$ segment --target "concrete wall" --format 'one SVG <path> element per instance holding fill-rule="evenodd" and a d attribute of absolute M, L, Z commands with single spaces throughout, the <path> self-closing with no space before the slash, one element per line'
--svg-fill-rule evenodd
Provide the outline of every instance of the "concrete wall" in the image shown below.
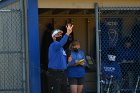
<path fill-rule="evenodd" d="M 117 6 L 122 7 L 126 7 L 131 6 L 136 7 L 140 6 L 140 0 L 38 0 L 39 9 L 40 8 L 94 8 L 94 3 L 99 3 L 100 6 L 108 7 Z"/>

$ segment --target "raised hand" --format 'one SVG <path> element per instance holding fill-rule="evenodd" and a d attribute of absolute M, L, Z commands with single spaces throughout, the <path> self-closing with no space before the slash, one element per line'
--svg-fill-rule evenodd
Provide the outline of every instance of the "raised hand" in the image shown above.
<path fill-rule="evenodd" d="M 67 33 L 65 34 L 70 35 L 71 34 L 73 30 L 72 31 L 73 25 L 72 24 L 68 24 L 66 25 L 67 31 Z"/>

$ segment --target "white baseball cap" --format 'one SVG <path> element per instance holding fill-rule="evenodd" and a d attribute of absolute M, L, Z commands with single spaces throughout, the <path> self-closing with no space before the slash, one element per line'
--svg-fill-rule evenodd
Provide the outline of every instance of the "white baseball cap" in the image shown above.
<path fill-rule="evenodd" d="M 55 29 L 54 31 L 53 29 L 52 37 L 53 37 L 58 33 L 60 32 L 63 33 L 63 31 L 59 29 Z"/>
<path fill-rule="evenodd" d="M 110 61 L 115 61 L 116 60 L 116 56 L 114 55 L 108 55 L 109 62 Z"/>

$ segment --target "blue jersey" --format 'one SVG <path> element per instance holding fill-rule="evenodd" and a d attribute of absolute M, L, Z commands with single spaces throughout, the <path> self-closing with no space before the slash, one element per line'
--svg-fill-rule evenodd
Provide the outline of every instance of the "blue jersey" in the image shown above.
<path fill-rule="evenodd" d="M 121 80 L 122 75 L 120 66 L 116 61 L 110 62 L 107 60 L 105 61 L 103 61 L 101 67 L 101 69 L 103 77 L 108 78 L 110 78 L 112 76 L 117 79 L 120 80 Z"/>
<path fill-rule="evenodd" d="M 66 54 L 63 48 L 63 47 L 67 41 L 68 37 L 69 36 L 65 34 L 61 40 L 60 41 L 60 42 L 55 41 L 50 45 L 49 50 L 49 56 L 48 54 L 49 61 L 48 68 L 54 69 L 65 70 L 67 67 Z"/>
<path fill-rule="evenodd" d="M 68 65 L 67 72 L 67 76 L 70 77 L 84 77 L 85 73 L 85 69 L 84 66 L 74 66 L 74 65 L 78 59 L 79 60 L 84 59 L 85 67 L 87 65 L 84 53 L 83 51 L 79 49 L 78 52 L 76 52 L 72 51 L 71 54 L 72 60 Z"/>

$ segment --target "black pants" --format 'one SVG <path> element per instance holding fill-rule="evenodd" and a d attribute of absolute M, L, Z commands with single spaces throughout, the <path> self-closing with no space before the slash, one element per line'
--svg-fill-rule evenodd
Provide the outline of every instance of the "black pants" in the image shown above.
<path fill-rule="evenodd" d="M 48 93 L 68 93 L 67 90 L 67 78 L 65 72 L 57 71 L 48 71 Z"/>

